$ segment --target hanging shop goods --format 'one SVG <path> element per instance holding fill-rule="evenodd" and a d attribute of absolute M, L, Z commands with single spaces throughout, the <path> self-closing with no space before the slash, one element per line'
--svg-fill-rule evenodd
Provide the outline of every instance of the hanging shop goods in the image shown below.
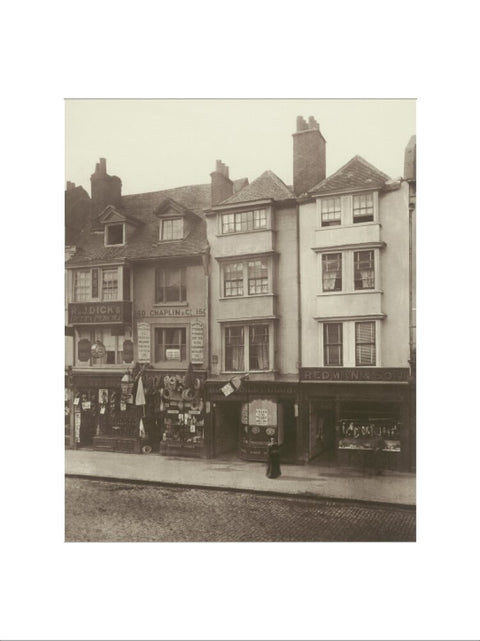
<path fill-rule="evenodd" d="M 161 378 L 161 384 L 160 395 L 161 399 L 160 408 L 163 419 L 163 433 L 160 445 L 160 453 L 170 455 L 179 454 L 193 456 L 206 456 L 205 439 L 205 403 L 202 394 L 202 382 L 197 378 L 190 367 L 185 376 L 177 375 L 166 375 Z"/>
<path fill-rule="evenodd" d="M 341 419 L 336 427 L 338 439 L 338 448 L 346 450 L 374 450 L 378 448 L 380 443 L 382 450 L 386 452 L 401 452 L 401 423 L 397 422 L 393 422 L 391 418 L 369 418 L 368 420 L 354 419 Z"/>

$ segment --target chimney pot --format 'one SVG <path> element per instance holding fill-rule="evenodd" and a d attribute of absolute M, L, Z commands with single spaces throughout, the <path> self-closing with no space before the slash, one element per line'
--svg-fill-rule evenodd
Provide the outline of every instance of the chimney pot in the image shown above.
<path fill-rule="evenodd" d="M 308 118 L 308 124 L 302 116 L 297 116 L 297 132 L 293 134 L 293 183 L 295 195 L 299 195 L 307 192 L 324 179 L 326 174 L 326 165 L 325 140 L 320 131 L 318 123 L 312 115 Z"/>

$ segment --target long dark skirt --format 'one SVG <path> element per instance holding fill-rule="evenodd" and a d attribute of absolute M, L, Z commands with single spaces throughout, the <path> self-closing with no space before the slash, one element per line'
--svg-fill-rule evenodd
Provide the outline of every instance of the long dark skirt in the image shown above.
<path fill-rule="evenodd" d="M 276 478 L 281 475 L 280 462 L 280 454 L 277 448 L 268 450 L 268 457 L 267 470 L 266 474 L 268 478 Z"/>

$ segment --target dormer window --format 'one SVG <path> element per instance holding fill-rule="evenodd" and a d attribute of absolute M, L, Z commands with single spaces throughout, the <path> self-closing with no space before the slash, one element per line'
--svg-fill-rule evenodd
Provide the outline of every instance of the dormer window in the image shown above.
<path fill-rule="evenodd" d="M 124 224 L 122 223 L 106 225 L 105 232 L 105 246 L 115 246 L 124 245 Z"/>
<path fill-rule="evenodd" d="M 176 218 L 174 219 L 166 219 L 161 221 L 161 240 L 172 240 L 183 239 L 183 218 Z"/>

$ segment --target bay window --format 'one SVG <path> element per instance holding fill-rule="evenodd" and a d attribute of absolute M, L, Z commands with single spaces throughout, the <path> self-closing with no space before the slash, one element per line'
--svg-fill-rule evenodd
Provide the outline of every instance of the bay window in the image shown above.
<path fill-rule="evenodd" d="M 232 213 L 226 213 L 221 215 L 221 233 L 226 234 L 243 232 L 255 230 L 266 229 L 268 224 L 267 217 L 267 213 L 266 209 L 257 209 L 255 210 Z"/>
<path fill-rule="evenodd" d="M 125 294 L 125 299 L 128 300 L 129 296 L 129 276 L 127 268 L 125 268 L 123 281 L 124 287 L 124 292 L 120 292 L 120 284 L 122 280 L 122 274 L 119 267 L 113 267 L 109 268 L 103 268 L 81 269 L 73 271 L 73 302 L 100 301 L 117 301 L 122 300 L 121 293 Z"/>
<path fill-rule="evenodd" d="M 77 302 L 86 301 L 90 300 L 92 291 L 91 286 L 91 270 L 78 270 L 74 272 L 74 300 Z"/>
<path fill-rule="evenodd" d="M 246 295 L 251 296 L 271 293 L 270 272 L 270 259 L 262 257 L 258 259 L 230 262 L 232 263 L 224 263 L 222 267 L 222 279 L 223 283 L 222 294 L 225 297 L 244 296 Z"/>
<path fill-rule="evenodd" d="M 262 371 L 270 369 L 271 357 L 270 325 L 267 323 L 260 324 L 255 322 L 255 324 L 226 326 L 224 330 L 225 360 L 225 371 L 230 372 L 253 371 Z"/>

